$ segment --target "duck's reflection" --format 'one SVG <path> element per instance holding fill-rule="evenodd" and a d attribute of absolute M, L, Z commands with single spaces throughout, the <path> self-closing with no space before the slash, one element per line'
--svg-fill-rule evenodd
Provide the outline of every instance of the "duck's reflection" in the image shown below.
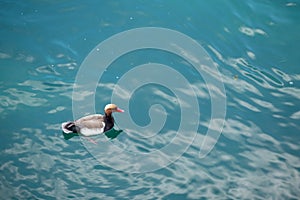
<path fill-rule="evenodd" d="M 122 130 L 117 130 L 113 128 L 109 130 L 105 132 L 104 131 L 105 136 L 110 139 L 114 139 L 114 138 L 118 137 L 118 135 L 122 132 L 124 131 Z M 65 140 L 68 140 L 75 136 L 79 136 L 79 134 L 77 133 L 67 133 L 69 134 L 62 132 Z"/>
<path fill-rule="evenodd" d="M 117 137 L 122 131 L 123 133 L 123 130 L 117 130 L 113 128 L 108 131 L 104 132 L 104 134 L 105 134 L 107 138 L 113 139 Z"/>

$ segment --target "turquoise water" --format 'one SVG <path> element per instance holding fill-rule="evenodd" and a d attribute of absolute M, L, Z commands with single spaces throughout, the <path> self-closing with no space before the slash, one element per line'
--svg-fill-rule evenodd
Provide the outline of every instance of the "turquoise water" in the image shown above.
<path fill-rule="evenodd" d="M 300 89 L 299 50 L 300 16 L 299 1 L 249 1 L 242 1 L 86 1 L 63 1 L 59 3 L 48 1 L 1 1 L 0 6 L 0 64 L 1 70 L 0 89 L 1 136 L 0 159 L 0 199 L 179 199 L 297 199 L 300 195 L 300 162 L 299 155 L 300 145 L 299 126 L 300 112 Z M 86 143 L 94 144 L 78 135 L 66 140 L 60 129 L 61 122 L 73 119 L 72 100 L 81 96 L 71 97 L 76 76 L 82 62 L 94 47 L 115 34 L 131 29 L 150 26 L 155 27 L 162 27 L 182 32 L 200 43 L 217 65 L 222 77 L 226 93 L 226 117 L 222 133 L 212 151 L 205 158 L 199 158 L 198 154 L 201 147 L 197 142 L 190 145 L 180 158 L 163 168 L 145 173 L 132 173 L 116 170 L 120 166 L 108 166 L 96 160 L 86 147 Z M 131 151 L 146 154 L 161 148 L 175 137 L 179 122 L 180 109 L 171 90 L 154 84 L 139 88 L 131 97 L 130 113 L 138 125 L 145 126 L 151 121 L 148 115 L 149 108 L 153 103 L 162 105 L 169 114 L 162 131 L 147 138 L 142 138 L 143 130 L 129 130 L 119 121 L 122 131 L 111 143 L 119 146 L 126 145 Z M 169 65 L 178 70 L 193 83 L 203 85 L 203 79 L 180 58 L 166 52 L 145 49 L 130 53 L 116 60 L 108 69 L 102 78 L 95 95 L 96 109 L 101 113 L 111 94 L 110 84 L 115 84 L 121 76 L 133 66 L 154 62 Z M 201 87 L 198 96 L 201 113 L 198 135 L 202 137 L 208 129 L 208 123 L 211 113 L 209 95 L 205 86 Z M 99 146 L 109 143 L 105 135 L 93 138 Z M 115 120 L 121 119 L 116 113 Z"/>

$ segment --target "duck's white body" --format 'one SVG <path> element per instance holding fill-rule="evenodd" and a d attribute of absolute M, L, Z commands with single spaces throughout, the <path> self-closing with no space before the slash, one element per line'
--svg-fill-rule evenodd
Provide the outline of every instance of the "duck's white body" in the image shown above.
<path fill-rule="evenodd" d="M 72 123 L 77 127 L 78 127 L 80 131 L 79 133 L 85 136 L 91 136 L 103 133 L 104 131 L 105 124 L 104 120 L 104 116 L 100 114 L 92 114 L 94 115 L 89 115 L 81 118 L 73 122 L 66 122 L 62 123 L 62 129 L 65 133 L 70 134 L 68 133 L 73 133 L 75 132 L 66 128 L 68 124 Z"/>
<path fill-rule="evenodd" d="M 105 106 L 105 115 L 97 114 L 90 115 L 86 116 L 74 121 L 70 121 L 62 123 L 62 128 L 63 132 L 68 134 L 71 133 L 78 133 L 84 136 L 91 136 L 100 134 L 106 131 L 111 129 L 114 125 L 114 119 L 112 116 L 112 112 L 124 112 L 123 110 L 118 108 L 115 104 L 109 104 Z"/>

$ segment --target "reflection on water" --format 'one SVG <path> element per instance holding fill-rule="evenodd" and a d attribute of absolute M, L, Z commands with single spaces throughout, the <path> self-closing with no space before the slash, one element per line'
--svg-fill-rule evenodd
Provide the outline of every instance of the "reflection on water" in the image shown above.
<path fill-rule="evenodd" d="M 112 139 L 116 138 L 123 130 L 117 130 L 113 128 L 113 129 L 110 130 L 103 133 L 107 138 Z M 62 132 L 64 133 L 62 133 L 65 140 L 68 140 L 74 137 L 75 136 L 79 136 L 79 134 L 77 133 L 69 133 L 69 134 Z M 94 139 L 93 141 L 95 141 Z"/>
<path fill-rule="evenodd" d="M 122 130 L 118 130 L 112 129 L 108 131 L 103 134 L 107 135 L 105 136 L 111 139 L 113 139 L 117 137 L 118 137 L 118 135 L 122 132 L 124 131 Z"/>
<path fill-rule="evenodd" d="M 64 139 L 68 140 L 74 137 L 75 136 L 79 136 L 79 134 L 77 133 L 69 133 L 69 134 L 62 132 L 62 133 L 64 137 Z"/>

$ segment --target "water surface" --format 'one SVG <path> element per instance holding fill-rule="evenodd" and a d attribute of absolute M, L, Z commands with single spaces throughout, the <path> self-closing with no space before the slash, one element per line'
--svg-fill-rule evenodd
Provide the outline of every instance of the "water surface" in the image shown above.
<path fill-rule="evenodd" d="M 296 199 L 300 196 L 299 171 L 300 125 L 299 81 L 300 77 L 299 65 L 300 27 L 298 22 L 300 18 L 299 1 L 249 1 L 136 1 L 132 2 L 94 1 L 65 1 L 58 3 L 50 1 L 39 1 L 17 2 L 4 1 L 0 2 L 0 37 L 0 65 L 1 69 L 0 90 L 1 135 L 0 198 L 5 199 L 143 199 Z M 126 173 L 101 164 L 89 153 L 78 136 L 66 140 L 60 130 L 60 122 L 72 119 L 72 93 L 77 71 L 84 59 L 95 46 L 109 37 L 122 31 L 146 26 L 161 27 L 177 30 L 191 37 L 201 44 L 218 66 L 226 91 L 227 108 L 225 125 L 217 144 L 209 155 L 201 159 L 197 156 L 201 147 L 194 142 L 177 161 L 159 170 L 147 173 L 135 174 Z M 138 130 L 139 136 L 124 132 L 112 141 L 118 145 L 127 145 L 134 151 L 147 153 L 164 146 L 173 138 L 179 123 L 176 117 L 180 112 L 177 102 L 171 101 L 175 95 L 169 90 L 153 84 L 136 91 L 131 100 L 137 108 L 132 115 L 137 124 L 142 125 L 149 123 L 148 109 L 154 103 L 162 104 L 169 114 L 163 131 L 165 135 L 155 135 L 145 140 L 140 137 L 143 133 Z M 151 62 L 163 63 L 172 66 L 188 77 L 191 82 L 199 83 L 201 116 L 198 133 L 200 140 L 207 130 L 210 117 L 210 98 L 203 80 L 179 58 L 164 52 L 144 50 L 128 54 L 111 65 L 102 80 L 103 87 L 98 87 L 96 93 L 96 108 L 100 113 L 107 102 L 112 89 L 109 85 L 116 83 L 119 77 L 133 66 Z M 98 144 L 107 140 L 103 134 L 97 138 Z M 73 97 L 80 100 L 81 95 Z"/>

